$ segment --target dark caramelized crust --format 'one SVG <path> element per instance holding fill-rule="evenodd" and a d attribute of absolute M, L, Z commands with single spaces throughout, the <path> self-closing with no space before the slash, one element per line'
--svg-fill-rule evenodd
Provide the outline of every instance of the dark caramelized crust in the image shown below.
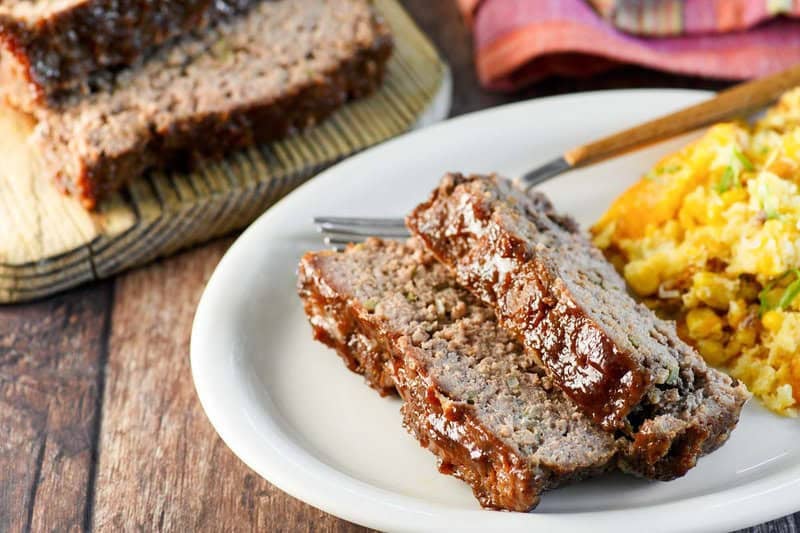
<path fill-rule="evenodd" d="M 630 441 L 623 456 L 622 467 L 645 476 L 666 480 L 683 474 L 696 463 L 697 458 L 723 444 L 734 426 L 747 395 L 743 385 L 708 367 L 696 352 L 678 338 L 673 324 L 659 320 L 651 311 L 631 299 L 620 276 L 579 231 L 575 222 L 554 212 L 548 200 L 541 194 L 526 195 L 498 176 L 466 176 L 446 175 L 438 189 L 406 219 L 409 227 L 439 259 L 453 270 L 461 284 L 494 309 L 501 324 L 529 348 L 536 351 L 560 387 L 581 409 L 609 430 L 624 433 Z"/>
<path fill-rule="evenodd" d="M 97 201 L 150 169 L 184 170 L 201 157 L 221 157 L 230 151 L 259 142 L 271 141 L 318 123 L 350 99 L 368 95 L 380 85 L 392 47 L 390 32 L 367 0 L 290 0 L 261 2 L 247 12 L 160 50 L 143 65 L 116 73 L 110 86 L 93 94 L 67 99 L 56 109 L 39 111 L 34 140 L 42 149 L 45 166 L 63 190 L 80 198 L 88 209 L 94 207 Z"/>
<path fill-rule="evenodd" d="M 0 91 L 17 107 L 28 112 L 39 106 L 47 106 L 64 93 L 89 89 L 91 79 L 103 70 L 128 66 L 140 60 L 155 47 L 174 37 L 190 31 L 197 31 L 222 18 L 242 11 L 259 0 L 182 0 L 160 1 L 126 0 L 79 0 L 55 2 L 48 0 L 8 0 L 0 3 Z"/>
<path fill-rule="evenodd" d="M 409 349 L 409 358 L 399 357 L 393 360 L 388 349 L 388 339 L 375 343 L 380 328 L 359 318 L 357 313 L 344 301 L 323 297 L 310 286 L 302 292 L 306 313 L 311 319 L 315 339 L 336 350 L 350 370 L 364 376 L 366 383 L 382 396 L 398 391 L 405 402 L 401 409 L 404 427 L 426 448 L 438 456 L 440 472 L 463 480 L 471 486 L 478 501 L 485 507 L 524 511 L 531 509 L 538 503 L 538 491 L 530 473 L 519 456 L 489 433 L 458 405 L 451 405 L 446 413 L 442 406 L 442 400 L 434 383 L 425 375 L 413 356 L 414 349 L 401 340 L 404 348 Z M 481 452 L 479 456 L 472 456 L 477 449 Z M 399 345 L 395 352 L 402 353 Z"/>
<path fill-rule="evenodd" d="M 547 477 L 539 478 L 523 457 L 493 434 L 479 422 L 472 406 L 451 399 L 441 391 L 440 385 L 426 375 L 424 363 L 419 359 L 417 351 L 405 337 L 399 340 L 398 353 L 406 353 L 406 357 L 393 359 L 395 382 L 404 402 L 402 410 L 404 427 L 426 448 L 439 457 L 439 472 L 462 479 L 473 488 L 474 494 L 483 507 L 527 512 L 538 504 L 541 491 L 567 481 L 569 474 L 562 478 L 557 471 L 549 472 Z M 587 477 L 603 470 L 606 465 L 598 465 L 595 470 L 582 471 L 578 477 Z"/>
<path fill-rule="evenodd" d="M 317 271 L 314 255 L 308 254 L 301 263 L 299 289 L 305 312 L 312 327 L 313 338 L 335 350 L 341 357 L 350 371 L 364 376 L 366 383 L 382 396 L 386 396 L 397 393 L 393 379 L 391 357 L 383 345 L 372 340 L 377 334 L 373 324 L 361 321 L 357 313 L 348 303 L 347 297 L 326 289 L 321 280 L 322 273 Z"/>
<path fill-rule="evenodd" d="M 445 269 L 415 244 L 385 243 L 373 239 L 343 253 L 326 252 L 308 253 L 299 268 L 299 291 L 316 338 L 337 350 L 352 370 L 365 374 L 369 384 L 384 394 L 392 381 L 404 400 L 402 411 L 406 428 L 427 448 L 439 457 L 441 473 L 454 475 L 470 484 L 482 506 L 526 512 L 537 504 L 542 490 L 607 470 L 613 463 L 618 446 L 614 439 L 583 417 L 558 389 L 552 386 L 528 354 L 497 326 L 492 313 L 468 293 L 457 287 Z"/>

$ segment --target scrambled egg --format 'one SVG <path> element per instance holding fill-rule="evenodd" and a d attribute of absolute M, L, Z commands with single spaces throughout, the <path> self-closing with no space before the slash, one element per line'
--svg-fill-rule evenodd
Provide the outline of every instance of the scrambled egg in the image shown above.
<path fill-rule="evenodd" d="M 800 412 L 800 189 L 800 88 L 789 92 L 755 124 L 724 123 L 713 126 L 702 138 L 659 162 L 652 171 L 619 197 L 592 229 L 595 242 L 623 274 L 632 290 L 661 315 L 677 320 L 680 337 L 696 347 L 709 364 L 719 367 L 745 382 L 752 393 L 769 408 L 784 415 L 797 416 Z"/>

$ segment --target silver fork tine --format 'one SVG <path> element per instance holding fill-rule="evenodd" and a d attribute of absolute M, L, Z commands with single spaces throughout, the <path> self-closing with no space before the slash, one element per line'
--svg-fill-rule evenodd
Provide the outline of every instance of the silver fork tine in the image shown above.
<path fill-rule="evenodd" d="M 376 237 L 386 239 L 405 239 L 410 237 L 410 233 L 406 231 L 405 233 L 397 232 L 391 234 L 386 232 L 378 231 L 362 234 L 340 233 L 332 233 L 322 232 L 323 241 L 327 244 L 334 245 L 362 242 L 371 237 Z"/>
<path fill-rule="evenodd" d="M 386 228 L 405 228 L 402 218 L 380 218 L 358 217 L 334 217 L 326 216 L 324 217 L 314 217 L 313 223 L 323 229 L 329 230 L 346 229 L 366 227 L 371 228 L 375 227 Z"/>
<path fill-rule="evenodd" d="M 355 240 L 348 241 L 330 237 L 326 236 L 323 240 L 326 246 L 330 247 L 337 251 L 343 251 L 348 244 L 362 242 L 364 238 L 359 237 Z"/>
<path fill-rule="evenodd" d="M 335 244 L 360 241 L 369 236 L 392 238 L 407 237 L 409 234 L 404 225 L 402 219 L 342 217 L 315 217 L 313 221 L 319 232 L 325 236 L 326 243 L 330 240 L 335 241 L 329 244 Z"/>
<path fill-rule="evenodd" d="M 353 227 L 327 228 L 318 226 L 318 231 L 325 235 L 339 236 L 343 238 L 352 237 L 366 237 L 370 236 L 393 237 L 402 237 L 410 235 L 408 230 L 403 227 Z"/>
<path fill-rule="evenodd" d="M 323 238 L 324 243 L 329 246 L 338 251 L 343 251 L 348 244 L 356 244 L 364 241 L 370 236 L 353 236 L 349 238 L 336 236 L 326 235 Z M 399 237 L 380 235 L 371 235 L 372 236 L 394 239 Z"/>
<path fill-rule="evenodd" d="M 335 246 L 337 247 L 346 245 L 350 243 L 354 243 L 361 242 L 367 238 L 365 237 L 356 237 L 353 239 L 348 239 L 340 238 L 332 236 L 324 236 L 323 240 L 326 245 Z"/>
<path fill-rule="evenodd" d="M 386 238 L 402 238 L 410 235 L 402 219 L 388 218 L 318 216 L 313 218 L 313 222 L 324 238 L 325 243 L 338 249 L 342 249 L 347 243 L 364 241 L 366 237 L 371 236 Z M 562 157 L 546 164 L 514 180 L 526 190 L 570 169 L 569 165 Z"/>
<path fill-rule="evenodd" d="M 327 235 L 329 236 L 324 236 L 323 240 L 327 245 L 334 246 L 343 246 L 352 243 L 359 243 L 364 241 L 371 236 L 355 236 L 351 238 L 344 238 L 336 236 L 331 236 Z"/>

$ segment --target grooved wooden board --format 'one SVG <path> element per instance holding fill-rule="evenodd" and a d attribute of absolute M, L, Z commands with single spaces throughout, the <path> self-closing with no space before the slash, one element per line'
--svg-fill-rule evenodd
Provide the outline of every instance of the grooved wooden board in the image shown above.
<path fill-rule="evenodd" d="M 52 294 L 94 279 L 103 278 L 245 226 L 277 200 L 322 169 L 343 158 L 412 128 L 441 93 L 448 77 L 447 66 L 396 0 L 376 0 L 375 4 L 390 25 L 395 37 L 395 48 L 383 87 L 375 95 L 349 103 L 321 124 L 291 138 L 241 151 L 220 162 L 205 164 L 192 173 L 151 173 L 142 177 L 101 205 L 97 213 L 88 213 L 74 199 L 61 195 L 38 168 L 37 153 L 26 141 L 34 124 L 24 117 L 4 108 L 0 110 L 0 303 L 24 301 Z"/>
<path fill-rule="evenodd" d="M 0 405 L 0 424 L 5 430 L 5 446 L 0 446 L 0 531 L 114 531 L 121 528 L 182 533 L 186 531 L 337 533 L 365 531 L 281 492 L 243 464 L 216 435 L 195 396 L 187 354 L 194 308 L 210 275 L 233 240 L 218 238 L 215 242 L 125 274 L 34 303 L 0 307 Z M 635 68 L 619 69 L 592 77 L 551 79 L 528 91 L 514 94 L 489 93 L 481 89 L 475 76 L 469 31 L 461 21 L 455 1 L 401 0 L 424 30 L 437 41 L 454 72 L 454 116 L 530 97 L 609 88 L 674 86 L 721 90 L 727 83 L 667 75 Z M 745 533 L 799 533 L 800 513 L 747 529 Z M 6 156 L 0 148 L 0 169 L 5 168 Z M 187 394 L 196 401 L 187 403 Z"/>

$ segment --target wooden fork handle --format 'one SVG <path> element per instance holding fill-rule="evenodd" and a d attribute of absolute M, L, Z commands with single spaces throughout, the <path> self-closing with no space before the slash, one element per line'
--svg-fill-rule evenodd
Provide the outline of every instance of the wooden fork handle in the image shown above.
<path fill-rule="evenodd" d="M 569 150 L 564 155 L 564 159 L 573 167 L 579 167 L 599 162 L 658 141 L 673 137 L 715 123 L 746 114 L 769 104 L 775 100 L 784 92 L 800 84 L 800 64 L 782 72 L 735 86 L 719 93 L 711 99 L 609 136 Z"/>

